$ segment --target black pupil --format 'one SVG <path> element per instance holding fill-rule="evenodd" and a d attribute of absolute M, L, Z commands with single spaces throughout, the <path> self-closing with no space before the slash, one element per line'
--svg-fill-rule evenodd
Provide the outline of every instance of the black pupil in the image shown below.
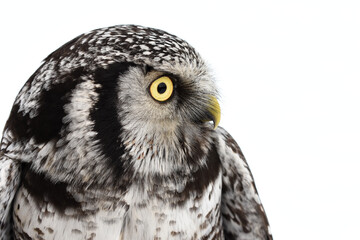
<path fill-rule="evenodd" d="M 159 84 L 157 88 L 158 93 L 163 94 L 167 89 L 167 88 L 166 84 L 162 82 L 162 83 Z"/>

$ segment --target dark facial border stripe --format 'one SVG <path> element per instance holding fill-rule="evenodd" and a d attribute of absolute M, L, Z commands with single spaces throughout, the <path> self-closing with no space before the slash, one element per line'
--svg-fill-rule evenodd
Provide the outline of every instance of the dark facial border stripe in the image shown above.
<path fill-rule="evenodd" d="M 120 158 L 124 152 L 124 146 L 120 139 L 120 137 L 122 130 L 122 126 L 118 118 L 118 105 L 119 107 L 118 94 L 119 88 L 118 84 L 119 76 L 127 71 L 130 66 L 135 66 L 134 64 L 122 62 L 124 63 L 115 63 L 109 66 L 106 69 L 102 68 L 95 71 L 95 83 L 101 85 L 102 87 L 97 89 L 97 93 L 99 94 L 99 98 L 91 113 L 91 117 L 94 122 L 94 129 L 97 133 L 97 138 L 100 142 L 101 147 L 103 152 L 107 158 L 109 167 L 115 174 L 115 180 L 121 177 L 123 173 L 123 165 Z"/>

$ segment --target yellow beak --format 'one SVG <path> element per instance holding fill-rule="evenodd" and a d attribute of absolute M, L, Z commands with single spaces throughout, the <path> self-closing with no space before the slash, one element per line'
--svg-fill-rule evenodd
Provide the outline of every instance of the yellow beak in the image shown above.
<path fill-rule="evenodd" d="M 211 120 L 212 120 L 214 125 L 214 129 L 216 129 L 219 124 L 221 117 L 221 111 L 219 103 L 215 96 L 211 96 L 210 98 L 210 102 L 208 108 L 208 112 L 209 112 L 211 116 Z"/>

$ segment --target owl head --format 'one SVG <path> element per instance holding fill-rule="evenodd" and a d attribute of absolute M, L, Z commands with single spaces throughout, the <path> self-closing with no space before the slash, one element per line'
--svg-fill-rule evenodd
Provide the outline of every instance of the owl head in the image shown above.
<path fill-rule="evenodd" d="M 140 173 L 157 173 L 165 174 L 175 170 L 190 168 L 201 162 L 202 153 L 209 148 L 211 133 L 220 121 L 220 108 L 218 103 L 216 86 L 207 66 L 198 53 L 185 41 L 175 36 L 160 30 L 132 25 L 120 25 L 95 30 L 77 37 L 64 45 L 47 57 L 37 71 L 31 76 L 18 95 L 15 102 L 4 132 L 4 139 L 10 139 L 7 149 L 14 157 L 30 163 L 36 171 L 48 173 L 58 181 L 70 181 L 81 184 L 107 183 L 115 181 L 121 175 Z"/>

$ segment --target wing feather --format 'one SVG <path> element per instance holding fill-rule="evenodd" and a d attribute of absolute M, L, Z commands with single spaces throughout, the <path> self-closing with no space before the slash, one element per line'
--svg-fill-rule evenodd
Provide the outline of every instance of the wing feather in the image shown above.
<path fill-rule="evenodd" d="M 8 240 L 12 239 L 11 235 L 12 223 L 11 217 L 12 213 L 12 203 L 17 190 L 20 183 L 20 178 L 21 166 L 19 162 L 12 159 L 7 156 L 7 139 L 5 136 L 6 134 L 4 133 L 0 151 L 0 240 Z"/>
<path fill-rule="evenodd" d="M 246 161 L 238 145 L 228 132 L 221 128 L 218 128 L 218 143 L 217 148 L 222 166 L 223 177 L 221 210 L 223 223 L 224 235 L 226 240 L 264 240 L 262 239 L 271 240 L 272 236 L 270 232 L 269 224 L 263 207 L 257 192 L 253 177 Z"/>

